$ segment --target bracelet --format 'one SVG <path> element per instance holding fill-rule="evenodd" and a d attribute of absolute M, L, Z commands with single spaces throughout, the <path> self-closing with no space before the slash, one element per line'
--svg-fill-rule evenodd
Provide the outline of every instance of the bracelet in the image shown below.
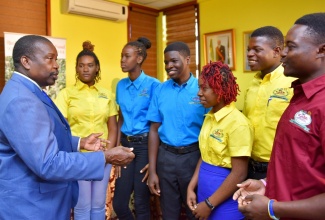
<path fill-rule="evenodd" d="M 214 206 L 210 203 L 209 198 L 206 198 L 205 201 L 206 205 L 212 210 L 216 207 Z"/>
<path fill-rule="evenodd" d="M 266 181 L 264 179 L 260 179 L 260 180 L 264 185 L 265 187 L 267 185 Z"/>
<path fill-rule="evenodd" d="M 281 218 L 277 218 L 274 213 L 273 206 L 274 201 L 277 201 L 273 199 L 271 199 L 270 201 L 269 199 L 268 206 L 268 213 L 270 218 L 274 220 L 278 220 Z"/>

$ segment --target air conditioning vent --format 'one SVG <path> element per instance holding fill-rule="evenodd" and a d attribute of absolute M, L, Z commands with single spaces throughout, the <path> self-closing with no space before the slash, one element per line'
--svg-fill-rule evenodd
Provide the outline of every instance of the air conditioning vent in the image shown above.
<path fill-rule="evenodd" d="M 100 18 L 118 22 L 125 21 L 127 20 L 128 13 L 128 9 L 127 6 L 116 3 L 110 2 L 103 0 L 65 0 L 65 12 L 70 13 Z"/>

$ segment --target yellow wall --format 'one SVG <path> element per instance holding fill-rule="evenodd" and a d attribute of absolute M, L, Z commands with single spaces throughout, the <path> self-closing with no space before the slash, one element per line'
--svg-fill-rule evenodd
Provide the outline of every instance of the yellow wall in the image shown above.
<path fill-rule="evenodd" d="M 325 0 L 263 0 L 259 1 L 253 0 L 198 0 L 200 12 L 200 29 L 201 63 L 204 64 L 203 38 L 204 34 L 217 31 L 231 29 L 235 29 L 235 44 L 236 66 L 235 74 L 240 87 L 241 93 L 236 104 L 239 109 L 242 109 L 243 103 L 243 97 L 254 73 L 243 73 L 243 32 L 250 31 L 262 26 L 271 25 L 278 27 L 285 34 L 297 18 L 307 13 L 318 12 L 325 9 Z M 115 92 L 117 81 L 128 75 L 121 71 L 119 62 L 121 50 L 127 42 L 127 26 L 126 22 L 119 23 L 101 19 L 77 15 L 63 13 L 61 4 L 63 0 L 58 1 L 51 1 L 51 29 L 53 37 L 67 38 L 67 86 L 72 85 L 75 81 L 74 77 L 75 73 L 75 58 L 82 48 L 82 42 L 89 39 L 95 46 L 95 51 L 101 62 L 102 76 L 101 85 Z M 163 69 L 163 55 L 164 43 L 162 39 L 158 39 L 158 78 L 162 80 L 166 78 L 166 74 Z M 116 0 L 114 1 L 123 4 L 128 2 L 124 0 Z M 161 26 L 161 13 L 156 23 Z M 162 38 L 162 31 L 158 30 L 158 36 Z"/>
<path fill-rule="evenodd" d="M 67 86 L 75 84 L 75 68 L 76 56 L 82 49 L 82 42 L 89 39 L 95 46 L 94 51 L 100 60 L 101 68 L 101 72 L 102 80 L 98 83 L 115 93 L 116 85 L 119 79 L 127 76 L 127 74 L 122 72 L 120 66 L 120 57 L 121 51 L 127 40 L 127 26 L 126 22 L 119 23 L 102 19 L 63 13 L 62 6 L 63 0 L 56 1 L 51 1 L 51 31 L 53 37 L 57 37 L 66 38 L 67 42 L 67 47 L 66 51 L 67 55 L 66 64 L 66 74 Z"/>
<path fill-rule="evenodd" d="M 204 34 L 217 31 L 231 29 L 235 29 L 236 70 L 233 72 L 237 78 L 237 83 L 239 84 L 241 92 L 236 104 L 239 109 L 242 109 L 243 105 L 243 100 L 245 92 L 254 74 L 253 72 L 245 73 L 243 71 L 243 32 L 250 31 L 262 26 L 272 25 L 278 27 L 286 36 L 286 33 L 293 24 L 295 20 L 305 14 L 310 13 L 325 11 L 325 0 L 312 0 L 308 1 L 302 0 L 260 0 L 262 1 L 250 0 L 198 0 L 199 4 L 200 20 L 200 35 L 201 55 L 200 60 L 203 65 L 204 63 L 204 53 L 203 48 L 204 38 Z"/>

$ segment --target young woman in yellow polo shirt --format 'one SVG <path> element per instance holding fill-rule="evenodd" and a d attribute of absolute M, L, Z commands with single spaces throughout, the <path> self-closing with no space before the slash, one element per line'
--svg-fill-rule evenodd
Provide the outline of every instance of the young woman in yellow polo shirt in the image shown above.
<path fill-rule="evenodd" d="M 201 158 L 198 163 L 194 174 L 187 189 L 187 204 L 192 210 L 196 218 L 205 219 L 217 219 L 238 220 L 245 218 L 238 210 L 238 203 L 231 198 L 237 188 L 236 184 L 243 181 L 247 175 L 247 171 L 248 159 L 251 153 L 253 138 L 253 131 L 247 119 L 234 105 L 239 88 L 231 71 L 227 65 L 219 61 L 210 63 L 204 66 L 201 74 L 199 78 L 199 90 L 198 94 L 201 104 L 206 108 L 211 108 L 211 111 L 206 115 L 199 137 L 199 145 L 201 153 Z M 197 195 L 195 190 L 197 187 Z"/>
<path fill-rule="evenodd" d="M 55 102 L 57 106 L 68 121 L 73 135 L 80 136 L 86 136 L 92 133 L 103 133 L 102 138 L 106 138 L 111 141 L 107 148 L 115 147 L 117 136 L 117 107 L 115 101 L 111 92 L 104 88 L 97 85 L 97 83 L 100 79 L 100 63 L 98 58 L 93 51 L 94 47 L 89 41 L 83 42 L 83 49 L 78 55 L 76 61 L 76 81 L 75 85 L 61 90 Z M 74 209 L 74 220 L 101 220 L 105 219 L 105 212 L 106 192 L 110 175 L 111 167 L 109 163 L 105 168 L 105 174 L 103 180 L 99 181 L 78 181 L 79 185 L 79 196 L 77 204 Z"/>

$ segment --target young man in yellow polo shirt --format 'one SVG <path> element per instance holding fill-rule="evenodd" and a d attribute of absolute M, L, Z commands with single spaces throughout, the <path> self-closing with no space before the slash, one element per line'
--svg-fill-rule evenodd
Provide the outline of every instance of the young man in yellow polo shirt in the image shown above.
<path fill-rule="evenodd" d="M 251 84 L 246 93 L 243 111 L 244 115 L 250 120 L 254 128 L 255 132 L 251 158 L 249 162 L 248 178 L 255 179 L 261 179 L 266 177 L 267 167 L 271 153 L 277 124 L 283 112 L 287 107 L 293 94 L 291 87 L 291 83 L 295 78 L 284 76 L 280 53 L 283 48 L 284 42 L 284 38 L 282 32 L 277 28 L 270 26 L 266 26 L 256 29 L 251 35 L 247 49 L 248 51 L 247 56 L 249 65 L 252 71 L 260 71 L 255 75 Z"/>

